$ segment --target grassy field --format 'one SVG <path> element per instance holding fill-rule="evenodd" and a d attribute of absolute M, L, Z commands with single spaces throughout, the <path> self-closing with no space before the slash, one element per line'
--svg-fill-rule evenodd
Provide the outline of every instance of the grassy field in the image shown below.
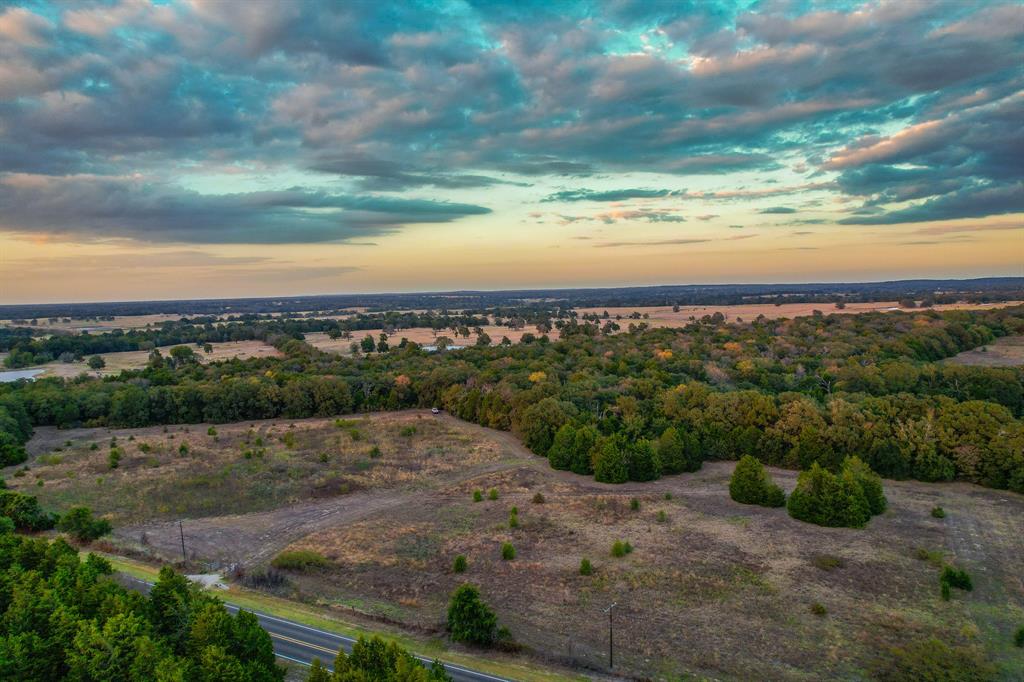
<path fill-rule="evenodd" d="M 999 666 L 1002 680 L 1024 678 L 1024 652 L 1010 644 L 1013 629 L 1024 623 L 1024 587 L 1019 564 L 1024 552 L 1024 496 L 958 483 L 885 482 L 891 508 L 863 530 L 821 528 L 790 519 L 783 510 L 738 505 L 726 492 L 733 463 L 709 461 L 701 471 L 645 484 L 606 485 L 547 467 L 546 461 L 528 453 L 510 436 L 425 412 L 372 415 L 357 421 L 273 421 L 217 427 L 216 440 L 202 427 L 117 431 L 117 442 L 133 453 L 119 470 L 105 469 L 110 437 L 108 432 L 43 432 L 32 445 L 37 455 L 27 476 L 7 479 L 13 486 L 36 493 L 50 506 L 88 503 L 111 516 L 119 526 L 110 547 L 170 561 L 181 555 L 176 518 L 183 515 L 190 558 L 214 568 L 236 563 L 255 571 L 284 549 L 313 550 L 327 559 L 328 568 L 288 573 L 289 584 L 276 593 L 366 627 L 387 624 L 426 639 L 442 640 L 445 605 L 450 592 L 463 581 L 476 583 L 520 644 L 545 660 L 601 671 L 607 666 L 607 605 L 616 602 L 616 667 L 625 674 L 672 679 L 692 674 L 721 679 L 862 679 L 886 649 L 932 637 L 978 652 Z M 948 603 L 940 598 L 939 571 L 946 562 L 968 569 L 975 580 L 974 592 L 956 592 Z M 610 555 L 615 541 L 628 541 L 635 550 L 620 559 Z M 795 472 L 775 470 L 775 479 L 789 491 L 795 483 Z M 456 554 L 468 557 L 468 571 L 458 575 L 450 569 Z M 259 436 L 267 451 L 260 459 L 244 458 Z M 594 563 L 593 576 L 578 574 L 583 557 Z M 184 439 L 190 443 L 190 455 L 178 458 L 174 449 Z M 58 436 L 70 437 L 73 445 L 52 453 Z M 501 545 L 515 546 L 515 560 L 502 560 Z M 937 504 L 948 512 L 942 520 L 929 514 Z M 518 508 L 518 528 L 508 524 L 512 507 Z M 137 451 L 142 442 L 151 443 L 151 453 Z"/>
<path fill-rule="evenodd" d="M 963 352 L 947 360 L 947 362 L 965 365 L 998 367 L 1017 366 L 1024 366 L 1024 336 L 1010 336 L 998 339 L 994 342 L 982 347 Z"/>
<path fill-rule="evenodd" d="M 56 376 L 72 378 L 84 373 L 97 376 L 111 376 L 119 374 L 123 370 L 143 369 L 148 361 L 150 351 L 126 351 L 102 354 L 106 366 L 100 370 L 91 370 L 85 361 L 66 363 L 55 361 L 40 366 L 45 370 L 41 376 Z M 197 358 L 204 363 L 235 358 L 244 359 L 255 357 L 275 357 L 280 355 L 278 350 L 257 340 L 235 341 L 211 344 L 214 351 L 207 353 L 193 344 L 188 346 L 195 352 Z M 159 347 L 162 354 L 167 357 L 172 346 Z"/>

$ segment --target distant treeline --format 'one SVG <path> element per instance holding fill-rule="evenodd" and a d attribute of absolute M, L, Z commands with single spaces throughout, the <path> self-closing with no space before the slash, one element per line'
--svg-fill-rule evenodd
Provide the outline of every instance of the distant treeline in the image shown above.
<path fill-rule="evenodd" d="M 206 315 L 316 311 L 321 312 L 366 308 L 368 312 L 427 309 L 436 310 L 469 309 L 479 310 L 502 306 L 517 306 L 539 302 L 557 303 L 567 307 L 685 305 L 720 305 L 759 302 L 797 302 L 874 301 L 933 298 L 936 302 L 1018 300 L 1024 297 L 1024 278 L 1006 277 L 963 280 L 910 280 L 867 283 L 693 285 L 677 285 L 642 287 L 574 289 L 553 289 L 394 294 L 360 294 L 234 299 L 11 305 L 0 306 L 0 319 L 64 318 L 93 319 L 119 315 L 167 314 Z"/>
<path fill-rule="evenodd" d="M 105 379 L 43 380 L 0 387 L 0 400 L 16 441 L 30 424 L 137 426 L 156 424 L 236 421 L 277 417 L 297 418 L 439 405 L 466 420 L 516 432 L 528 447 L 560 467 L 612 481 L 652 479 L 707 459 L 732 459 L 748 453 L 769 464 L 805 469 L 815 462 L 836 469 L 846 456 L 857 455 L 883 476 L 941 480 L 962 479 L 1024 493 L 1024 369 L 968 367 L 936 362 L 1004 335 L 1024 333 L 1024 306 L 980 312 L 935 312 L 814 315 L 790 320 L 725 321 L 721 315 L 707 316 L 680 329 L 648 329 L 642 323 L 624 334 L 604 335 L 595 323 L 574 323 L 576 332 L 553 344 L 543 336 L 519 345 L 473 346 L 456 352 L 426 353 L 413 344 L 349 358 L 323 353 L 294 337 L 274 339 L 284 357 L 226 361 L 207 364 L 154 362 L 148 368 Z"/>

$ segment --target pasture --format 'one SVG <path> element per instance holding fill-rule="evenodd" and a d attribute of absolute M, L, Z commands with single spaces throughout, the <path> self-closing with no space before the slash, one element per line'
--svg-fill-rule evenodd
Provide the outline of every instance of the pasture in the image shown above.
<path fill-rule="evenodd" d="M 857 679 L 890 659 L 901 648 L 936 636 L 965 656 L 994 661 L 1006 680 L 1024 674 L 1024 654 L 1010 644 L 1011 631 L 1024 621 L 1024 588 L 1018 566 L 1024 551 L 1024 496 L 958 483 L 885 482 L 890 508 L 862 530 L 818 527 L 791 519 L 785 510 L 746 506 L 730 501 L 727 490 L 733 462 L 707 462 L 698 473 L 614 486 L 556 470 L 522 448 L 513 436 L 418 410 L 343 419 L 277 420 L 227 425 L 114 430 L 42 430 L 29 445 L 33 455 L 27 475 L 4 474 L 12 488 L 30 491 L 54 509 L 86 503 L 115 521 L 114 548 L 154 559 L 175 560 L 181 555 L 176 519 L 183 518 L 190 560 L 212 570 L 238 564 L 246 571 L 261 570 L 281 551 L 306 550 L 323 557 L 325 567 L 286 571 L 287 583 L 276 594 L 315 604 L 368 624 L 387 622 L 428 637 L 441 637 L 447 596 L 463 581 L 474 582 L 522 646 L 547 660 L 599 670 L 607 666 L 607 605 L 616 602 L 616 667 L 625 674 L 665 678 L 695 674 L 721 679 Z M 976 587 L 942 601 L 938 573 L 946 562 L 969 570 Z M 788 492 L 795 484 L 796 472 L 774 469 L 770 473 Z M 111 438 L 126 453 L 115 470 L 108 465 Z M 453 573 L 452 562 L 460 553 L 469 560 L 466 573 Z M 614 542 L 629 542 L 635 551 L 613 558 Z M 579 575 L 583 557 L 593 562 L 593 575 Z M 501 559 L 502 544 L 514 545 L 515 559 Z M 929 514 L 936 505 L 946 509 L 945 519 Z M 518 510 L 516 527 L 509 526 L 512 507 Z"/>

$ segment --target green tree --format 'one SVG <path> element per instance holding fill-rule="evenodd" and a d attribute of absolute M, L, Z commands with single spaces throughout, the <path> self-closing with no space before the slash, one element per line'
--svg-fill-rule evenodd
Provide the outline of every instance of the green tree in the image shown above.
<path fill-rule="evenodd" d="M 607 483 L 623 483 L 629 480 L 626 457 L 620 445 L 619 439 L 614 437 L 604 438 L 596 448 L 596 452 L 594 460 L 594 472 L 595 480 Z"/>
<path fill-rule="evenodd" d="M 785 495 L 781 488 L 773 482 L 761 462 L 749 455 L 744 455 L 737 464 L 732 475 L 729 486 L 730 497 L 735 501 L 745 504 L 753 504 L 771 507 L 777 507 L 785 505 Z"/>
<path fill-rule="evenodd" d="M 454 641 L 485 646 L 489 646 L 494 642 L 497 624 L 495 613 L 480 599 L 479 589 L 470 584 L 463 584 L 454 591 L 449 604 L 447 620 L 447 626 L 451 636 Z"/>
<path fill-rule="evenodd" d="M 809 471 L 802 472 L 799 476 L 796 488 L 790 496 L 787 506 L 790 515 L 794 518 L 819 525 L 837 527 L 863 527 L 871 517 L 870 507 L 863 489 L 852 470 L 845 469 L 838 476 L 814 463 Z"/>
<path fill-rule="evenodd" d="M 95 519 L 89 507 L 73 507 L 61 517 L 57 524 L 57 529 L 71 535 L 76 539 L 82 542 L 89 542 L 110 533 L 112 529 L 111 524 L 106 519 Z"/>
<path fill-rule="evenodd" d="M 88 358 L 87 364 L 90 368 L 94 370 L 98 370 L 103 369 L 106 365 L 104 358 L 98 355 L 94 355 Z"/>

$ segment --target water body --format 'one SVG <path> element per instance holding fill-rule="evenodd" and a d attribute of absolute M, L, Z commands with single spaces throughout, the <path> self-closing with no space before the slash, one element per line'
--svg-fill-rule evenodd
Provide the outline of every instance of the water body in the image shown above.
<path fill-rule="evenodd" d="M 0 371 L 0 383 L 8 383 L 23 379 L 33 380 L 35 376 L 40 374 L 45 370 L 41 369 L 24 369 L 20 370 Z"/>

